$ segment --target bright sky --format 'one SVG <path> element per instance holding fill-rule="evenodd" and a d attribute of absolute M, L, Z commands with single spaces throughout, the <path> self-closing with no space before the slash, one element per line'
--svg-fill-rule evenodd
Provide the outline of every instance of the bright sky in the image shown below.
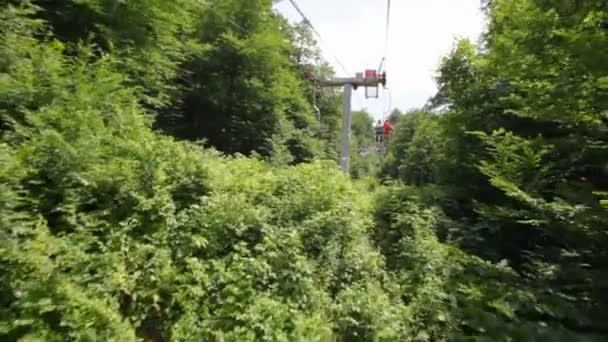
<path fill-rule="evenodd" d="M 387 87 L 391 89 L 392 97 L 390 102 L 387 91 L 381 91 L 379 99 L 365 99 L 363 89 L 358 90 L 359 95 L 353 96 L 353 110 L 365 108 L 377 118 L 381 118 L 384 112 L 395 107 L 404 111 L 409 109 L 422 107 L 436 91 L 436 86 L 433 78 L 441 58 L 449 52 L 456 38 L 461 37 L 477 41 L 484 26 L 484 18 L 480 8 L 480 0 L 391 0 L 391 22 L 387 68 Z M 347 76 L 336 63 L 333 56 L 337 57 L 351 73 L 377 68 L 384 52 L 386 9 L 386 0 L 297 0 L 296 2 L 322 36 L 321 46 L 325 59 L 331 62 L 339 76 Z M 274 7 L 294 23 L 301 19 L 288 0 L 282 0 Z"/>

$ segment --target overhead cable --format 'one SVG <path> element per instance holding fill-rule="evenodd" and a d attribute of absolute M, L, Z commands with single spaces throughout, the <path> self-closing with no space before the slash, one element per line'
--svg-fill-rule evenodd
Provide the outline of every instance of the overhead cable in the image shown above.
<path fill-rule="evenodd" d="M 309 26 L 312 31 L 317 37 L 319 40 L 319 42 L 327 46 L 319 32 L 298 5 L 295 0 L 289 0 L 289 1 L 292 5 L 294 8 L 302 18 L 305 24 Z M 336 63 L 347 75 L 351 75 L 350 71 L 348 70 L 336 55 L 332 54 L 331 54 Z"/>
<path fill-rule="evenodd" d="M 386 67 L 386 63 L 388 58 L 389 43 L 390 33 L 390 28 L 391 6 L 391 0 L 387 0 L 386 24 L 385 33 L 384 53 L 379 66 L 378 68 L 378 72 L 382 72 Z"/>
<path fill-rule="evenodd" d="M 390 24 L 391 4 L 391 0 L 387 0 L 387 8 L 386 23 L 385 40 L 384 55 L 385 59 L 388 53 L 389 42 Z"/>

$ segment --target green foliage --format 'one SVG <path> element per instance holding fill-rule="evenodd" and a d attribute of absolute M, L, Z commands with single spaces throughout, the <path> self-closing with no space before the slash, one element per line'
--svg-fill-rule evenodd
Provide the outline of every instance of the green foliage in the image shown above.
<path fill-rule="evenodd" d="M 384 293 L 384 261 L 366 235 L 372 224 L 366 200 L 332 162 L 273 167 L 265 161 L 238 156 L 229 159 L 187 143 L 181 143 L 151 131 L 151 121 L 137 101 L 138 93 L 120 71 L 121 65 L 112 54 L 100 58 L 83 45 L 76 54 L 66 53 L 65 46 L 56 40 L 34 41 L 27 30 L 2 35 L 1 54 L 23 53 L 8 61 L 0 73 L 3 120 L 11 125 L 4 130 L 0 147 L 0 270 L 0 338 L 8 340 L 237 340 L 391 340 L 400 335 L 398 330 L 401 307 L 397 296 Z M 17 15 L 6 26 L 21 28 L 28 21 Z"/>
<path fill-rule="evenodd" d="M 194 37 L 204 47 L 195 51 L 183 65 L 179 84 L 185 89 L 178 108 L 164 111 L 159 117 L 159 127 L 181 138 L 193 140 L 205 139 L 207 144 L 229 154 L 240 153 L 248 155 L 253 151 L 264 156 L 270 156 L 274 151 L 272 141 L 285 145 L 292 155 L 295 162 L 302 162 L 321 157 L 323 153 L 323 145 L 315 142 L 310 129 L 315 126 L 315 113 L 308 103 L 310 99 L 300 63 L 306 63 L 311 56 L 292 59 L 294 55 L 309 55 L 309 41 L 302 38 L 304 34 L 301 28 L 293 30 L 271 10 L 272 2 L 268 0 L 242 1 L 235 0 L 209 3 L 199 17 L 200 25 Z"/>
<path fill-rule="evenodd" d="M 60 1 L 33 1 L 39 8 L 36 16 L 47 21 L 56 38 L 64 42 L 77 43 L 83 41 L 90 41 L 95 43 L 97 49 L 107 52 L 114 52 L 120 56 L 121 69 L 129 78 L 129 84 L 143 89 L 140 99 L 151 108 L 168 107 L 175 99 L 170 98 L 177 94 L 174 82 L 180 64 L 189 58 L 192 50 L 196 50 L 200 44 L 192 39 L 192 34 L 198 23 L 193 13 L 201 12 L 201 2 L 186 0 L 171 1 L 153 0 L 121 1 L 113 0 L 62 0 Z"/>
<path fill-rule="evenodd" d="M 396 178 L 407 184 L 416 185 L 421 185 L 438 182 L 441 177 L 440 171 L 446 162 L 444 154 L 446 141 L 439 119 L 424 111 L 414 111 L 401 116 L 395 128 L 395 132 L 389 145 L 387 156 L 383 164 L 381 176 Z"/>
<path fill-rule="evenodd" d="M 437 207 L 422 207 L 417 188 L 388 187 L 378 194 L 375 215 L 376 223 L 373 236 L 381 251 L 386 257 L 389 274 L 399 285 L 402 298 L 407 307 L 407 328 L 409 340 L 420 341 L 435 341 L 450 340 L 463 341 L 478 340 L 509 341 L 514 339 L 524 341 L 537 341 L 547 338 L 558 341 L 599 341 L 603 338 L 590 332 L 578 332 L 574 327 L 578 324 L 590 324 L 581 315 L 584 311 L 565 294 L 560 298 L 546 288 L 546 282 L 527 280 L 504 262 L 493 264 L 466 253 L 453 245 L 440 242 L 438 236 L 460 223 L 451 220 Z"/>
<path fill-rule="evenodd" d="M 156 115 L 156 127 L 181 139 L 202 140 L 208 145 L 229 154 L 240 153 L 249 154 L 253 151 L 264 156 L 269 156 L 284 147 L 272 144 L 275 136 L 284 137 L 273 143 L 286 144 L 295 163 L 321 158 L 332 149 L 330 139 L 317 139 L 311 130 L 315 123 L 315 113 L 308 104 L 311 98 L 308 87 L 302 80 L 302 72 L 313 60 L 321 62 L 316 44 L 303 25 L 292 27 L 272 10 L 272 0 L 245 1 L 241 0 L 203 2 L 196 0 L 163 1 L 149 0 L 126 1 L 94 0 L 33 1 L 37 7 L 24 0 L 14 1 L 28 9 L 29 17 L 46 21 L 55 38 L 65 45 L 64 54 L 74 55 L 73 46 L 84 41 L 92 46 L 95 59 L 109 53 L 115 57 L 125 78 L 125 84 L 137 89 L 139 102 Z M 320 98 L 325 119 L 331 121 L 336 112 L 335 95 L 330 102 L 326 96 Z M 324 74 L 330 72 L 325 66 Z"/>
<path fill-rule="evenodd" d="M 368 176 L 375 176 L 379 167 L 380 159 L 374 144 L 375 139 L 375 135 L 372 117 L 366 111 L 361 112 L 356 112 L 352 113 L 351 150 L 352 151 L 349 170 L 352 177 L 356 179 Z"/>
<path fill-rule="evenodd" d="M 404 116 L 396 128 L 396 134 L 383 170 L 384 175 L 418 187 L 413 191 L 422 203 L 439 205 L 454 224 L 454 228 L 444 228 L 437 231 L 439 237 L 487 260 L 507 262 L 517 274 L 517 281 L 501 279 L 499 285 L 523 298 L 523 303 L 510 298 L 511 309 L 505 308 L 503 298 L 491 305 L 506 315 L 508 322 L 496 322 L 485 328 L 484 335 L 490 336 L 497 330 L 517 340 L 603 340 L 606 333 L 601 322 L 606 318 L 608 303 L 602 289 L 606 278 L 605 227 L 608 221 L 603 203 L 607 186 L 606 180 L 606 110 L 608 104 L 603 79 L 608 71 L 598 60 L 607 57 L 607 33 L 597 24 L 607 15 L 604 3 L 527 0 L 507 1 L 496 0 L 486 3 L 489 25 L 481 49 L 467 41 L 458 42 L 449 56 L 442 61 L 437 78 L 439 91 L 432 103 L 435 115 Z M 513 330 L 509 322 L 520 320 L 521 329 Z M 486 288 L 478 292 L 485 296 L 488 292 Z"/>
<path fill-rule="evenodd" d="M 438 74 L 439 91 L 428 111 L 392 114 L 398 123 L 381 171 L 387 184 L 382 186 L 369 176 L 376 173 L 379 159 L 374 153 L 353 153 L 351 181 L 337 170 L 335 160 L 339 115 L 339 96 L 321 93 L 318 103 L 328 135 L 320 138 L 313 133 L 317 123 L 308 102 L 312 88 L 299 79 L 300 72 L 314 70 L 321 76 L 331 75 L 305 25 L 292 26 L 272 11 L 270 0 L 198 2 L 194 1 L 16 1 L 3 2 L 0 16 L 0 340 L 216 341 L 600 341 L 606 339 L 607 298 L 606 293 L 607 156 L 606 121 L 606 33 L 595 24 L 607 16 L 605 8 L 595 1 L 574 6 L 562 1 L 519 0 L 486 2 L 489 23 L 483 50 L 464 40 L 443 61 Z M 353 152 L 373 151 L 373 123 L 367 112 L 353 113 Z M 233 156 L 156 133 L 152 113 L 157 114 L 156 126 L 183 138 L 201 141 Z"/>

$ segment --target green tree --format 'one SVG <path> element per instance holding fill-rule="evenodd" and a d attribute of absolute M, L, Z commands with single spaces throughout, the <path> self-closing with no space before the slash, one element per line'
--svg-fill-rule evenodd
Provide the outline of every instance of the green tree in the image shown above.
<path fill-rule="evenodd" d="M 388 120 L 395 125 L 397 124 L 399 120 L 403 117 L 404 113 L 397 108 L 396 108 L 392 110 L 388 117 Z"/>
<path fill-rule="evenodd" d="M 360 178 L 366 176 L 375 176 L 379 166 L 379 156 L 376 150 L 375 142 L 374 120 L 366 111 L 352 112 L 351 155 L 350 174 L 355 178 Z"/>
<path fill-rule="evenodd" d="M 441 112 L 435 117 L 406 125 L 415 129 L 397 128 L 397 135 L 386 173 L 411 184 L 439 189 L 443 197 L 437 201 L 449 216 L 462 224 L 451 236 L 465 249 L 490 260 L 508 260 L 526 284 L 519 286 L 534 295 L 537 308 L 519 310 L 519 315 L 530 322 L 547 321 L 554 331 L 564 331 L 581 339 L 594 339 L 582 332 L 605 333 L 600 322 L 606 315 L 607 301 L 601 289 L 606 278 L 606 255 L 601 247 L 607 240 L 601 229 L 608 221 L 607 213 L 599 204 L 606 187 L 606 94 L 602 81 L 608 70 L 598 60 L 608 57 L 607 33 L 597 24 L 607 15 L 605 5 L 600 2 L 572 2 L 529 0 L 504 1 L 497 0 L 486 3 L 489 24 L 481 49 L 466 41 L 460 41 L 440 65 L 438 79 L 439 91 L 432 104 Z M 424 165 L 439 165 L 432 173 Z M 416 132 L 422 132 L 417 142 Z"/>
<path fill-rule="evenodd" d="M 58 41 L 77 43 L 83 41 L 94 43 L 100 54 L 111 52 L 119 55 L 124 70 L 129 76 L 129 84 L 142 89 L 142 100 L 149 108 L 156 109 L 164 108 L 174 104 L 176 94 L 175 79 L 178 75 L 180 65 L 190 58 L 191 51 L 199 49 L 200 43 L 193 40 L 193 33 L 198 24 L 196 13 L 202 12 L 201 2 L 193 0 L 181 0 L 173 1 L 151 0 L 122 1 L 116 0 L 71 0 L 49 1 L 32 1 L 37 7 L 36 17 L 46 20 Z M 31 1 L 18 0 L 22 3 L 27 3 Z"/>

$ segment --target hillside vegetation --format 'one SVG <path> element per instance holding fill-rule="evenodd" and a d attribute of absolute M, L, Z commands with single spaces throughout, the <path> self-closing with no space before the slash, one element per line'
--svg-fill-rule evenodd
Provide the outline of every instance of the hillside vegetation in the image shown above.
<path fill-rule="evenodd" d="M 608 147 L 608 43 L 608 10 L 602 1 L 495 0 L 483 2 L 490 23 L 479 46 L 460 40 L 438 69 L 439 91 L 426 108 L 404 114 L 394 111 L 395 135 L 382 162 L 374 151 L 372 121 L 365 112 L 354 114 L 353 143 L 354 157 L 350 178 L 340 173 L 336 164 L 341 94 L 323 93 L 319 99 L 325 133 L 321 134 L 309 101 L 312 89 L 300 77 L 305 70 L 332 76 L 305 25 L 292 25 L 273 11 L 271 0 L 173 1 L 149 0 L 80 0 L 46 1 L 7 0 L 0 3 L 0 341 L 605 341 L 608 337 L 607 253 Z"/>

